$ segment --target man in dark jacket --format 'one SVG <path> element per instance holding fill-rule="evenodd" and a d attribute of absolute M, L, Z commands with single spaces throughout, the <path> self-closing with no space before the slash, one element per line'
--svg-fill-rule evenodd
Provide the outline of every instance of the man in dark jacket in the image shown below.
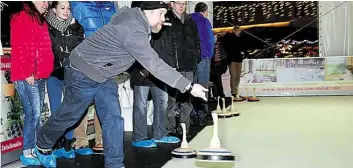
<path fill-rule="evenodd" d="M 123 142 L 124 132 L 124 120 L 121 116 L 119 101 L 118 88 L 114 79 L 115 76 L 129 69 L 134 62 L 138 62 L 147 69 L 149 73 L 170 86 L 179 90 L 183 93 L 190 92 L 193 96 L 202 98 L 206 101 L 205 93 L 207 90 L 198 84 L 194 84 L 172 68 L 160 59 L 155 51 L 151 47 L 149 41 L 151 32 L 157 32 L 161 29 L 168 6 L 164 2 L 151 1 L 147 1 L 142 4 L 145 10 L 137 8 L 121 8 L 118 14 L 114 16 L 110 22 L 101 28 L 91 36 L 87 38 L 71 52 L 70 57 L 71 64 L 65 70 L 65 78 L 66 90 L 63 102 L 60 108 L 55 114 L 51 115 L 47 121 L 38 133 L 35 152 L 41 164 L 45 167 L 56 167 L 56 158 L 52 153 L 52 148 L 57 140 L 84 115 L 84 111 L 94 99 L 101 124 L 103 133 L 105 167 L 114 168 L 120 168 L 124 167 L 123 161 L 124 159 Z"/>
<path fill-rule="evenodd" d="M 170 65 L 183 75 L 183 76 L 192 81 L 194 80 L 194 76 L 196 69 L 197 63 L 199 62 L 200 58 L 199 38 L 196 24 L 194 22 L 190 17 L 185 14 L 186 1 L 171 1 L 171 10 L 167 12 L 166 16 L 167 20 L 171 23 L 171 27 L 166 27 L 162 32 L 162 44 L 161 44 L 167 53 L 160 55 L 165 60 L 170 63 Z M 172 135 L 177 133 L 177 127 L 181 135 L 182 131 L 180 125 L 176 123 L 176 114 L 179 113 L 179 123 L 185 123 L 188 131 L 190 124 L 190 115 L 193 109 L 190 99 L 190 94 L 182 94 L 174 89 L 170 89 L 169 94 L 167 114 L 167 132 Z"/>
<path fill-rule="evenodd" d="M 223 40 L 224 48 L 226 52 L 226 54 L 230 63 L 229 68 L 230 74 L 230 78 L 231 92 L 234 97 L 234 98 L 239 97 L 238 93 L 238 89 L 240 82 L 241 70 L 242 68 L 243 56 L 240 52 L 244 52 L 245 48 L 244 44 L 245 42 L 242 37 L 241 34 L 241 29 L 237 26 L 235 26 L 232 33 L 228 33 L 224 36 Z"/>

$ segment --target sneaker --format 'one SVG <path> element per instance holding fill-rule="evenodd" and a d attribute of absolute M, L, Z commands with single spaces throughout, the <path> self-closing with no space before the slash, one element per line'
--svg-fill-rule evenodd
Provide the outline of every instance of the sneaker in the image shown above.
<path fill-rule="evenodd" d="M 152 140 L 141 140 L 143 141 L 136 142 L 132 142 L 132 144 L 134 147 L 145 148 L 152 148 L 157 147 L 157 144 Z"/>
<path fill-rule="evenodd" d="M 40 161 L 38 160 L 39 159 L 31 155 L 26 157 L 22 154 L 20 156 L 20 160 L 23 165 L 28 166 L 32 166 L 39 165 L 37 166 L 41 165 Z"/>
<path fill-rule="evenodd" d="M 163 138 L 159 139 L 160 140 L 155 139 L 153 140 L 157 143 L 179 143 L 180 141 L 180 139 L 176 137 L 172 136 L 164 136 Z"/>
<path fill-rule="evenodd" d="M 54 150 L 53 153 L 57 158 L 61 158 L 64 157 L 68 159 L 72 159 L 75 158 L 75 151 L 72 149 L 71 149 L 68 151 L 65 150 L 65 148 L 59 148 L 61 149 Z"/>
<path fill-rule="evenodd" d="M 47 168 L 56 167 L 57 163 L 56 162 L 56 158 L 54 154 L 50 151 L 40 151 L 36 146 L 34 150 L 34 151 L 42 166 L 46 167 Z"/>
<path fill-rule="evenodd" d="M 91 155 L 94 153 L 92 149 L 88 147 L 81 147 L 76 149 L 75 148 L 75 152 L 79 154 L 84 156 Z"/>

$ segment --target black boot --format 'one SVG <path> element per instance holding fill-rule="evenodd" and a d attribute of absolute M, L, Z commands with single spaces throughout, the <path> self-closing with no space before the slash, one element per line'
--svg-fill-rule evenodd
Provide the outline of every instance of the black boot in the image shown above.
<path fill-rule="evenodd" d="M 58 140 L 56 144 L 54 145 L 53 150 L 57 150 L 63 148 L 64 144 L 65 138 L 61 138 L 63 139 Z"/>
<path fill-rule="evenodd" d="M 65 151 L 69 152 L 67 151 L 74 150 L 74 146 L 75 138 L 74 138 L 70 140 L 67 140 L 65 137 L 64 141 L 63 146 L 65 150 Z"/>

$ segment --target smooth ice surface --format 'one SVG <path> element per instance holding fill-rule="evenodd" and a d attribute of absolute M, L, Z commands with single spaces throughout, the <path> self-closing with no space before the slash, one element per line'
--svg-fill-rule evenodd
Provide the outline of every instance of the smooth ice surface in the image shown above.
<path fill-rule="evenodd" d="M 236 109 L 240 112 L 240 116 L 226 119 L 219 119 L 219 136 L 222 147 L 233 152 L 236 158 L 235 167 L 238 168 L 353 168 L 353 97 L 342 96 L 340 97 L 301 97 L 279 98 L 261 98 L 260 96 L 261 101 L 256 103 L 244 102 L 235 103 Z M 212 135 L 212 126 L 208 126 L 196 135 L 196 137 L 190 142 L 189 147 L 198 150 L 207 148 Z M 91 165 L 99 165 L 103 167 L 103 159 L 97 156 L 78 159 L 77 163 L 71 164 L 75 161 L 61 161 L 60 167 L 68 168 L 75 167 L 80 167 L 76 164 L 84 165 L 83 162 L 87 162 Z M 163 166 L 165 168 L 196 168 L 195 159 L 172 159 Z M 157 153 L 166 152 L 162 148 L 148 152 L 143 158 L 149 159 L 153 158 L 154 162 L 159 162 Z M 200 163 L 200 165 L 206 166 L 214 168 L 229 167 L 230 163 L 211 163 L 207 165 L 206 163 Z M 23 166 L 18 162 L 2 167 L 7 168 L 17 168 Z M 146 165 L 146 160 L 141 161 L 140 166 L 127 166 L 127 168 L 134 167 L 154 167 L 151 165 Z M 130 153 L 136 151 L 131 149 L 131 143 L 127 143 L 124 147 L 129 150 Z M 135 158 L 139 158 L 138 154 L 126 158 L 134 161 Z M 91 166 L 94 168 L 102 168 L 98 166 Z M 90 167 L 86 165 L 85 168 Z"/>
<path fill-rule="evenodd" d="M 244 102 L 236 103 L 236 108 L 241 112 L 240 116 L 227 119 L 219 119 L 219 134 L 222 147 L 234 152 L 236 157 L 235 168 L 352 168 L 353 164 L 352 160 L 353 156 L 353 97 L 341 96 L 343 97 L 315 97 L 281 98 L 262 98 L 260 102 L 254 103 Z M 203 149 L 208 147 L 212 132 L 212 126 L 209 126 L 200 132 L 190 143 L 190 147 L 197 149 Z M 173 159 L 163 166 L 166 168 L 195 167 L 195 159 L 184 160 L 177 159 Z M 219 163 L 217 167 L 222 167 Z"/>

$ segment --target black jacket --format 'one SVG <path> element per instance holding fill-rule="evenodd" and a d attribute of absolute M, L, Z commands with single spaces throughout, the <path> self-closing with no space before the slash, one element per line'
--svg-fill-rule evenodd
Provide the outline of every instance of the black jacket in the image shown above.
<path fill-rule="evenodd" d="M 192 67 L 196 70 L 197 63 L 198 64 L 201 60 L 201 53 L 200 38 L 198 28 L 196 22 L 192 19 L 191 14 L 190 14 L 186 16 L 184 23 L 184 29 L 186 49 L 186 54 L 189 60 L 190 67 Z"/>
<path fill-rule="evenodd" d="M 228 33 L 221 39 L 223 40 L 222 43 L 224 44 L 224 48 L 229 61 L 232 62 L 241 62 L 243 61 L 243 57 L 241 53 L 242 51 L 245 52 L 245 48 L 246 42 L 243 36 L 243 34 L 240 35 L 240 37 L 237 36 L 233 33 Z"/>
<path fill-rule="evenodd" d="M 201 58 L 198 32 L 196 23 L 192 20 L 191 16 L 186 16 L 184 24 L 172 11 L 167 11 L 166 17 L 173 26 L 165 26 L 161 33 L 162 38 L 161 38 L 163 47 L 167 54 L 161 54 L 160 56 L 163 60 L 167 60 L 172 67 L 176 68 L 179 72 L 186 71 L 196 71 L 196 67 Z"/>
<path fill-rule="evenodd" d="M 52 43 L 52 49 L 55 57 L 54 58 L 54 69 L 51 75 L 52 76 L 56 77 L 61 80 L 63 80 L 64 76 L 64 66 L 65 66 L 69 63 L 69 59 L 68 59 L 72 50 L 79 44 L 84 40 L 84 33 L 83 28 L 76 20 L 74 24 L 69 25 L 64 33 L 62 33 L 50 25 L 49 26 L 49 30 L 50 36 Z"/>

